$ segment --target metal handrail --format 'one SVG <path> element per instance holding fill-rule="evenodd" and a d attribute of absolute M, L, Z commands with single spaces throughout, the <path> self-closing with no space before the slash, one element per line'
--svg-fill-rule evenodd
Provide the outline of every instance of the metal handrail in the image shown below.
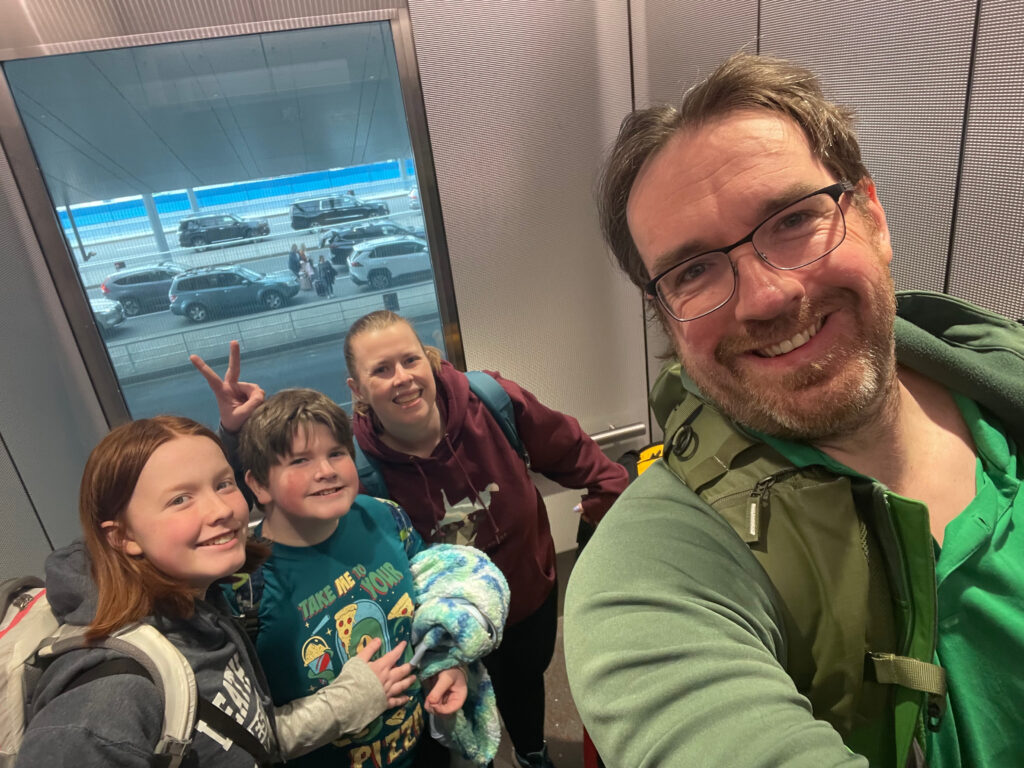
<path fill-rule="evenodd" d="M 640 422 L 621 427 L 616 427 L 612 426 L 610 429 L 589 435 L 598 445 L 603 447 L 609 444 L 623 441 L 629 439 L 646 435 L 647 431 L 647 425 Z"/>

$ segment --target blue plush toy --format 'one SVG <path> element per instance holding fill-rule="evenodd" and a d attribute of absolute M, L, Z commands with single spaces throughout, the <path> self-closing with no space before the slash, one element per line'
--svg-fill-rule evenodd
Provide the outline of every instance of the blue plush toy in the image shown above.
<path fill-rule="evenodd" d="M 509 604 L 509 588 L 503 575 L 484 553 L 472 547 L 439 544 L 422 551 L 411 560 L 411 570 L 414 581 L 416 610 L 413 617 L 412 638 L 414 649 L 413 663 L 420 665 L 420 676 L 426 679 L 444 669 L 460 665 L 466 666 L 468 693 L 466 703 L 458 713 L 446 717 L 432 717 L 432 727 L 438 740 L 477 765 L 485 765 L 493 759 L 499 746 L 501 731 L 492 684 L 480 659 L 500 644 Z"/>

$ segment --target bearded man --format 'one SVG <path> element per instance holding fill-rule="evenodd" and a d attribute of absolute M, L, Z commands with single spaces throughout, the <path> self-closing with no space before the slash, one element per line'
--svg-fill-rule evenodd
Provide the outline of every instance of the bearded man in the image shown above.
<path fill-rule="evenodd" d="M 739 53 L 687 94 L 681 107 L 640 110 L 625 120 L 603 176 L 600 203 L 604 233 L 623 270 L 644 292 L 673 342 L 679 363 L 662 370 L 651 403 L 665 431 L 665 456 L 619 497 L 575 567 L 566 597 L 565 642 L 570 683 L 585 724 L 607 764 L 624 767 L 1000 766 L 1018 764 L 1024 751 L 1024 497 L 1017 446 L 1024 445 L 1024 327 L 952 297 L 920 291 L 895 294 L 889 268 L 893 255 L 884 211 L 856 144 L 851 113 L 826 100 L 813 73 L 783 61 Z"/>

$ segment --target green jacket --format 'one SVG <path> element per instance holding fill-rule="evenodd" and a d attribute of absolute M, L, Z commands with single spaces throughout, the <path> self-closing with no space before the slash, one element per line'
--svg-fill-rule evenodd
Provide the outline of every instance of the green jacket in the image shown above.
<path fill-rule="evenodd" d="M 664 375 L 652 395 L 652 406 L 666 430 L 666 457 L 703 497 L 693 492 L 661 461 L 631 486 L 607 515 L 573 572 L 566 599 L 565 643 L 570 682 L 585 723 L 609 766 L 864 766 L 902 766 L 919 751 L 928 695 L 903 686 L 878 683 L 865 651 L 886 652 L 931 661 L 935 642 L 934 554 L 926 508 L 894 496 L 869 479 L 821 466 L 796 468 L 765 443 L 728 425 L 708 404 L 701 404 L 691 383 Z M 1018 444 L 1024 444 L 1024 327 L 957 300 L 929 292 L 900 293 L 896 331 L 898 360 L 982 404 L 1000 420 Z"/>

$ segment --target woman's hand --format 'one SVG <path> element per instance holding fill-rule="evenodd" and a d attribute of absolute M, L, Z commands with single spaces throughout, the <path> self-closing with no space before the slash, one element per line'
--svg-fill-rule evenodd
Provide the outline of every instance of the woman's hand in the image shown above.
<path fill-rule="evenodd" d="M 240 365 L 240 349 L 238 341 L 232 340 L 230 344 L 228 368 L 223 379 L 198 355 L 190 355 L 190 361 L 206 380 L 217 401 L 221 425 L 228 432 L 237 433 L 252 413 L 265 399 L 265 391 L 255 384 L 239 381 Z"/>
<path fill-rule="evenodd" d="M 425 701 L 425 707 L 428 712 L 439 715 L 448 715 L 453 714 L 463 707 L 467 697 L 467 683 L 465 670 L 460 666 L 440 671 L 435 677 L 433 685 Z"/>

